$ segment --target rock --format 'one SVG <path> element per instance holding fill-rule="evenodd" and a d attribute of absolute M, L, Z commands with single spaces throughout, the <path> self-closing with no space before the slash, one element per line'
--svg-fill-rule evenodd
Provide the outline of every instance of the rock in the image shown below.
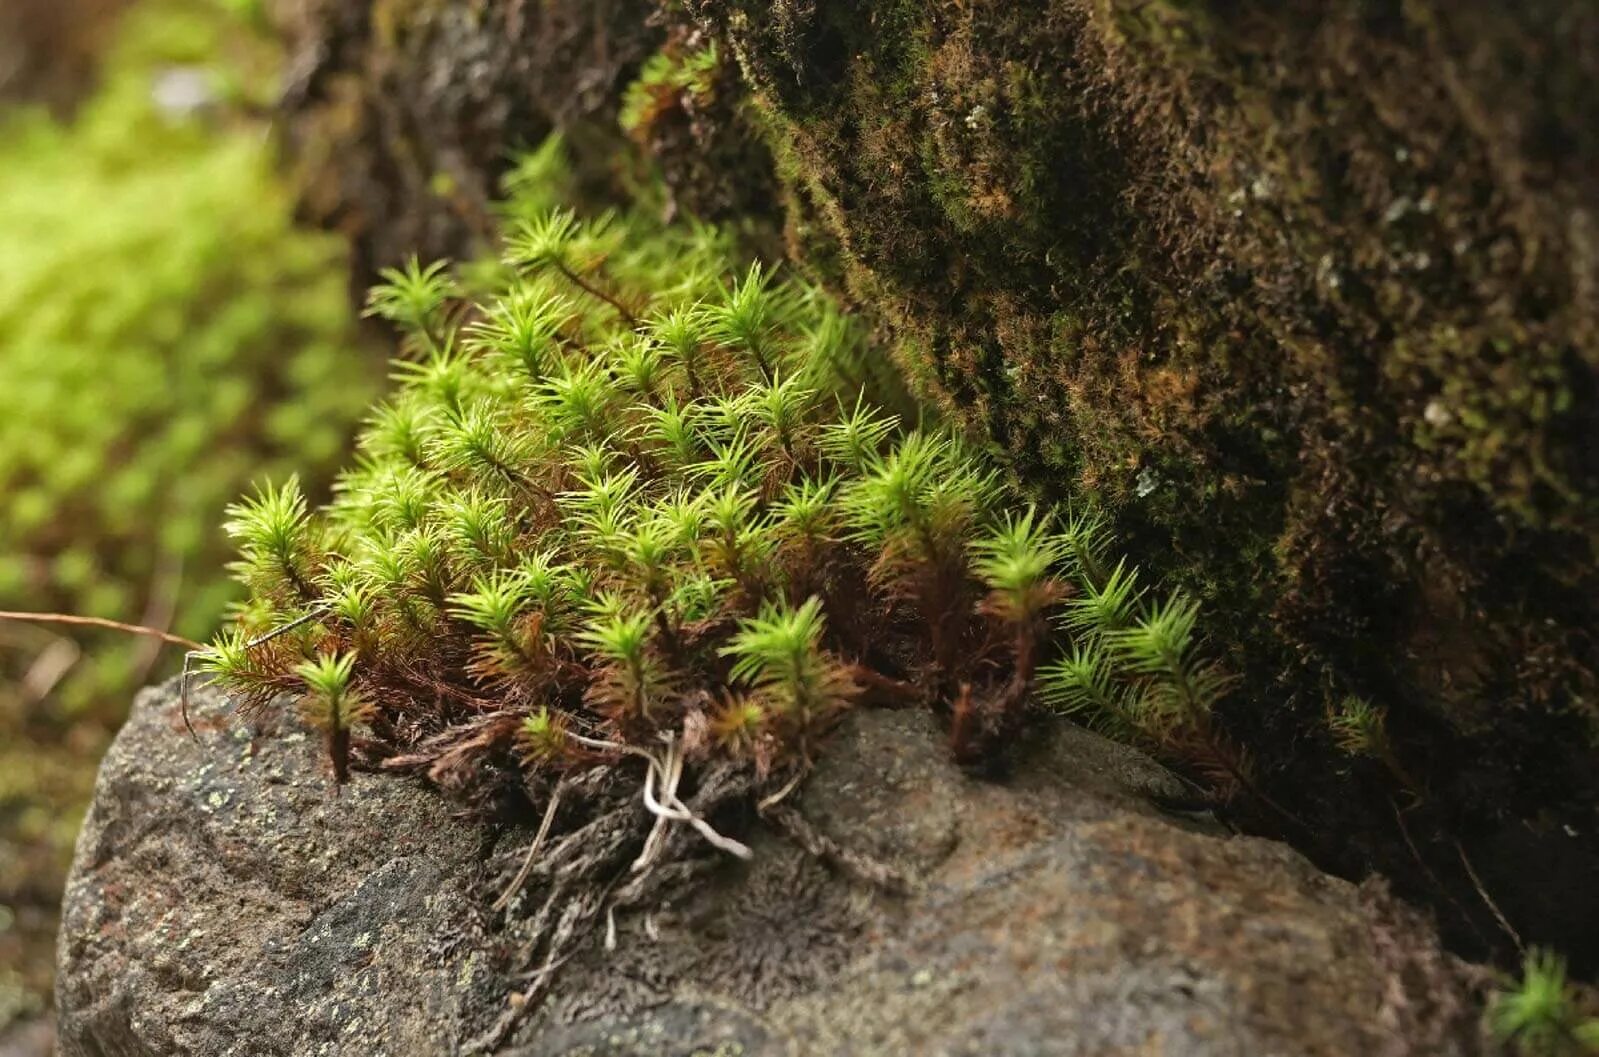
<path fill-rule="evenodd" d="M 414 784 L 364 775 L 337 792 L 321 763 L 318 738 L 302 730 L 275 730 L 275 716 L 252 724 L 233 719 L 215 696 L 197 692 L 190 706 L 201 741 L 184 735 L 174 684 L 142 694 L 104 762 L 67 885 L 58 953 L 58 1044 L 63 1055 L 443 1054 L 453 1031 L 499 994 L 483 989 L 486 943 L 466 884 L 478 856 L 478 830 L 453 818 L 449 805 Z"/>
<path fill-rule="evenodd" d="M 652 0 L 542 0 L 538 3 L 405 4 L 383 9 L 347 0 L 269 0 L 292 56 L 280 105 L 285 141 L 303 189 L 302 207 L 308 218 L 349 235 L 359 283 L 416 252 L 424 258 L 466 255 L 492 233 L 492 205 L 511 148 L 535 146 L 553 131 L 563 133 L 577 163 L 583 190 L 613 196 L 623 139 L 616 117 L 624 89 L 664 36 L 651 17 Z"/>
<path fill-rule="evenodd" d="M 613 943 L 591 934 L 504 1051 L 522 1057 L 661 1057 L 697 1055 L 1285 1055 L 1482 1053 L 1470 970 L 1439 951 L 1431 930 L 1381 892 L 1325 876 L 1281 844 L 1229 835 L 1208 818 L 1170 818 L 1154 805 L 1183 798 L 1182 784 L 1143 756 L 1063 724 L 1044 731 L 1003 784 L 970 778 L 948 763 L 932 717 L 918 712 L 861 711 L 843 723 L 802 791 L 748 833 L 753 861 L 721 865 L 670 906 L 617 915 Z M 490 845 L 526 846 L 527 830 L 497 835 L 411 781 L 360 773 L 336 794 L 311 738 L 264 715 L 251 725 L 232 719 L 215 695 L 196 695 L 199 744 L 182 735 L 172 686 L 144 693 L 104 765 L 68 887 L 59 957 L 59 1040 L 62 1055 L 445 1054 L 482 1032 L 504 1009 L 517 965 L 477 880 Z M 907 880 L 906 895 L 856 879 L 872 872 Z"/>
<path fill-rule="evenodd" d="M 505 145 L 564 129 L 587 185 L 643 167 L 615 133 L 616 100 L 652 50 L 718 49 L 713 112 L 667 105 L 665 124 L 636 137 L 687 211 L 738 203 L 763 219 L 777 209 L 793 266 L 850 302 L 938 405 L 993 441 L 1019 479 L 1057 500 L 1079 485 L 1107 510 L 1148 579 L 1183 587 L 1205 602 L 1205 628 L 1240 681 L 1219 716 L 1228 736 L 1255 759 L 1259 784 L 1308 823 L 1301 850 L 1351 877 L 1379 871 L 1410 899 L 1428 900 L 1454 945 L 1514 957 L 1483 890 L 1524 940 L 1568 949 L 1580 974 L 1599 974 L 1599 903 L 1583 897 L 1599 876 L 1599 776 L 1590 751 L 1599 730 L 1599 260 L 1599 5 L 1562 2 L 1297 0 L 1243 6 L 1218 0 L 971 0 L 959 4 L 802 0 L 440 0 L 411 4 L 280 0 L 295 11 L 300 55 L 283 112 L 289 143 L 310 184 L 308 213 L 353 236 L 364 266 L 462 250 L 505 162 Z M 1396 825 L 1394 802 L 1414 800 L 1370 766 L 1351 766 L 1325 734 L 1325 713 L 1349 694 L 1384 708 L 1404 769 L 1427 794 Z M 764 142 L 748 150 L 739 129 L 753 126 Z"/>

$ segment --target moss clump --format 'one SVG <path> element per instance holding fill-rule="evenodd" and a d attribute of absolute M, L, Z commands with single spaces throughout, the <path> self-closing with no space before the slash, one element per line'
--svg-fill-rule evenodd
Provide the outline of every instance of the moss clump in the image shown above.
<path fill-rule="evenodd" d="M 864 697 L 928 705 L 948 716 L 956 755 L 990 763 L 1010 750 L 1041 679 L 1049 702 L 1143 739 L 1233 786 L 1252 788 L 1246 766 L 1210 721 L 1228 681 L 1200 652 L 1196 605 L 1181 596 L 1160 599 L 1112 552 L 1101 518 L 1004 513 L 1016 498 L 983 457 L 945 430 L 883 411 L 855 329 L 814 289 L 776 282 L 758 265 L 730 276 L 728 242 L 713 229 L 661 227 L 644 210 L 585 221 L 533 203 L 533 172 L 557 159 L 549 148 L 518 168 L 499 264 L 462 270 L 413 263 L 387 273 L 369 305 L 405 331 L 399 391 L 375 413 L 332 504 L 313 514 L 292 481 L 237 505 L 228 529 L 242 547 L 237 569 L 252 598 L 205 664 L 255 707 L 286 691 L 308 694 L 341 778 L 351 764 L 424 771 L 438 784 L 478 792 L 511 786 L 543 798 L 561 773 L 646 759 L 645 802 L 665 820 L 705 823 L 671 802 L 686 767 L 729 762 L 783 780 L 808 761 L 839 710 Z"/>
<path fill-rule="evenodd" d="M 650 128 L 672 110 L 681 108 L 685 110 L 702 109 L 713 102 L 717 76 L 723 67 L 714 41 L 695 49 L 683 50 L 675 48 L 658 52 L 645 63 L 637 79 L 626 89 L 618 119 L 624 131 L 634 136 L 647 136 Z"/>
<path fill-rule="evenodd" d="M 309 486 L 322 491 L 381 378 L 375 363 L 354 353 L 353 317 L 345 296 L 345 255 L 335 239 L 294 229 L 290 197 L 274 178 L 259 123 L 236 116 L 255 84 L 269 81 L 273 50 L 208 3 L 162 2 L 131 11 L 104 70 L 104 86 L 68 125 L 28 108 L 0 114 L 0 438 L 0 609 L 60 611 L 161 625 L 190 638 L 207 635 L 236 591 L 223 572 L 228 553 L 211 531 L 223 509 L 258 473 L 299 468 Z M 52 970 L 53 912 L 97 760 L 138 687 L 164 666 L 149 641 L 5 624 L 0 636 L 0 963 L 23 967 L 29 995 L 45 995 Z"/>

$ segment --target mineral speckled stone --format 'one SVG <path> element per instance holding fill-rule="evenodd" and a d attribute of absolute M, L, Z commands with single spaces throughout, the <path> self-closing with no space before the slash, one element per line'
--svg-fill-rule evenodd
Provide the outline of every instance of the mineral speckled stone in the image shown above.
<path fill-rule="evenodd" d="M 60 1049 L 65 1054 L 401 1055 L 444 1052 L 463 1022 L 502 997 L 487 972 L 476 903 L 467 896 L 466 879 L 476 858 L 476 831 L 454 820 L 450 805 L 412 783 L 363 774 L 336 793 L 314 735 L 237 721 L 214 695 L 197 693 L 190 709 L 201 735 L 198 744 L 183 733 L 174 686 L 143 694 L 105 761 L 68 886 L 59 956 Z"/>
<path fill-rule="evenodd" d="M 1380 892 L 1327 877 L 1281 844 L 1229 835 L 1212 822 L 1167 817 L 1153 804 L 1182 797 L 1182 786 L 1142 755 L 1062 724 L 1043 731 L 1004 783 L 976 780 L 951 765 L 929 714 L 862 710 L 842 724 L 791 807 L 833 851 L 906 880 L 909 891 L 891 892 L 755 823 L 750 864 L 727 862 L 670 905 L 617 914 L 614 943 L 591 934 L 503 1051 L 521 1057 L 688 1057 L 1165 1055 L 1172 1057 L 1467 1055 L 1483 1052 L 1470 970 L 1439 951 L 1431 931 Z M 192 702 L 201 740 L 183 734 L 173 686 L 144 693 L 104 765 L 68 887 L 59 961 L 60 1044 L 62 1055 L 450 1055 L 496 1020 L 524 971 L 489 911 L 479 875 L 490 843 L 526 844 L 529 832 L 494 833 L 417 783 L 361 773 L 336 793 L 315 740 L 267 714 L 246 722 L 205 692 Z"/>

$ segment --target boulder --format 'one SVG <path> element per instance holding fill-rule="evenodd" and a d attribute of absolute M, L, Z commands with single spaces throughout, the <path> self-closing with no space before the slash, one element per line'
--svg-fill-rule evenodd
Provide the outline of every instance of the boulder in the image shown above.
<path fill-rule="evenodd" d="M 1060 722 L 1037 732 L 1003 782 L 972 777 L 949 763 L 933 716 L 917 711 L 859 711 L 842 723 L 801 790 L 741 832 L 754 857 L 717 863 L 669 901 L 618 913 L 583 939 L 498 1051 L 525 1057 L 742 1055 L 1288 1055 L 1481 1053 L 1476 971 L 1441 952 L 1430 928 L 1375 883 L 1359 886 L 1324 875 L 1283 844 L 1233 835 L 1208 815 L 1162 810 L 1185 800 L 1184 784 L 1141 755 Z M 415 1055 L 457 1053 L 501 1019 L 532 969 L 514 948 L 519 901 L 506 920 L 494 915 L 487 862 L 521 857 L 532 828 L 484 821 L 411 780 L 362 772 L 335 789 L 312 734 L 296 728 L 291 709 L 240 720 L 219 696 L 199 692 L 190 704 L 200 739 L 184 735 L 173 684 L 143 693 L 104 764 L 68 885 L 59 954 L 59 1043 L 62 1056 L 305 1054 Z"/>
<path fill-rule="evenodd" d="M 1579 974 L 1599 973 L 1599 905 L 1583 897 L 1599 876 L 1599 771 L 1592 764 L 1599 712 L 1599 282 L 1599 7 L 1562 0 L 1294 0 L 1272 3 L 1207 0 L 968 0 L 959 4 L 846 0 L 448 0 L 411 4 L 282 0 L 300 59 L 283 112 L 313 216 L 351 235 L 363 268 L 421 253 L 462 253 L 482 224 L 508 145 L 562 130 L 587 189 L 602 198 L 649 164 L 687 212 L 744 215 L 736 230 L 780 228 L 791 265 L 854 305 L 922 390 L 1004 453 L 1009 470 L 1047 499 L 1086 494 L 1105 507 L 1144 573 L 1203 599 L 1207 632 L 1239 679 L 1219 722 L 1255 762 L 1259 786 L 1309 825 L 1281 832 L 1322 866 L 1353 876 L 1380 871 L 1409 899 L 1428 902 L 1455 947 L 1515 960 L 1501 915 L 1525 941 L 1567 949 Z M 629 151 L 615 127 L 619 98 L 650 55 L 703 55 L 713 46 L 721 64 L 710 90 L 660 97 Z M 1339 753 L 1324 716 L 1351 694 L 1381 707 L 1408 782 Z"/>

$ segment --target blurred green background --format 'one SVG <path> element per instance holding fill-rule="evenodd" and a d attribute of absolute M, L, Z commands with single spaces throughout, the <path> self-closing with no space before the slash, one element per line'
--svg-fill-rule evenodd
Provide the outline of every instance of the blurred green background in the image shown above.
<path fill-rule="evenodd" d="M 253 2 L 215 0 L 6 0 L 0 18 L 0 557 L 0 608 L 85 614 L 156 626 L 192 638 L 206 638 L 234 593 L 222 570 L 228 556 L 218 529 L 222 507 L 260 477 L 298 469 L 313 495 L 324 491 L 384 373 L 380 354 L 359 347 L 341 242 L 294 227 L 291 195 L 276 175 L 268 121 L 279 63 Z M 177 670 L 180 651 L 143 638 L 0 621 L 0 1051 L 8 1028 L 48 1009 L 56 903 L 97 762 L 139 686 Z"/>

